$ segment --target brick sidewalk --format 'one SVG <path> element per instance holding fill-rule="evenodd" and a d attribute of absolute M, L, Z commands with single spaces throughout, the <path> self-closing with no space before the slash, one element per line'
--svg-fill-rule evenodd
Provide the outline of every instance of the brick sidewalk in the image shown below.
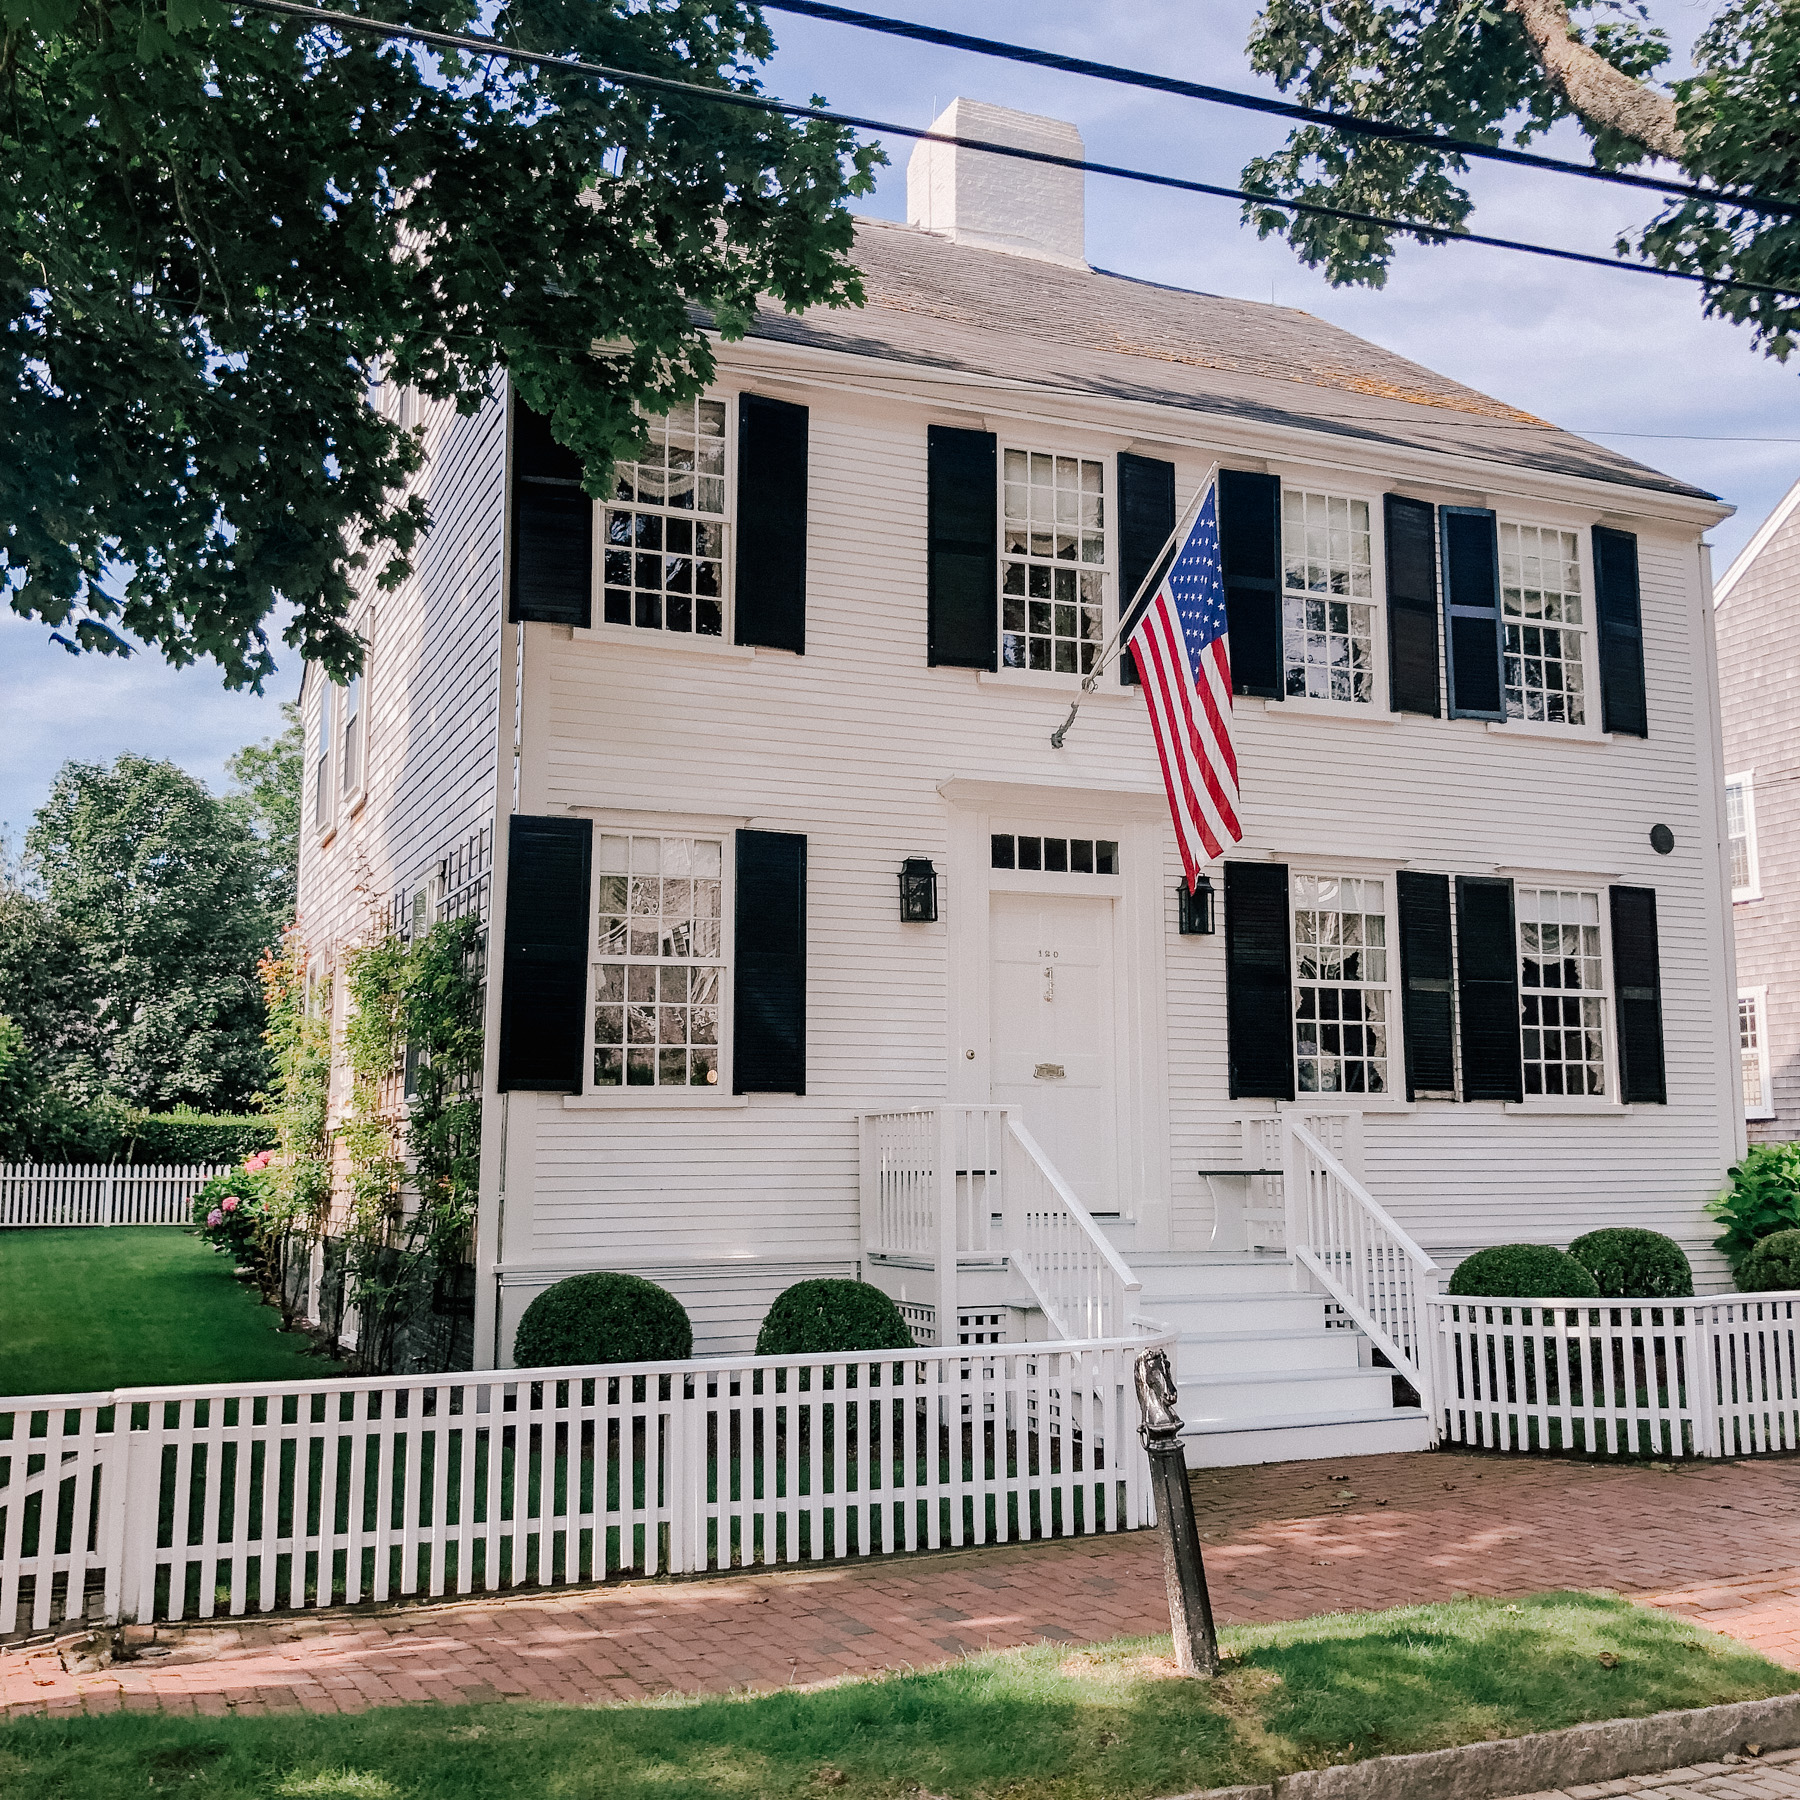
<path fill-rule="evenodd" d="M 1751 1759 L 1739 1759 L 1735 1764 L 1713 1763 L 1520 1797 L 1515 1800 L 1611 1800 L 1612 1796 L 1646 1795 L 1658 1800 L 1800 1800 L 1800 1749 L 1790 1749 Z"/>
<path fill-rule="evenodd" d="M 364 1612 L 337 1612 L 162 1631 L 170 1653 L 79 1675 L 51 1656 L 0 1655 L 0 1714 L 138 1709 L 252 1713 L 280 1709 L 347 1712 L 386 1703 L 524 1698 L 577 1702 L 806 1683 L 944 1661 L 969 1651 L 1051 1640 L 1078 1642 L 1168 1629 L 1157 1539 L 1139 1533 L 690 1581 L 658 1582 Z M 1200 1472 L 1194 1481 L 1216 1609 L 1223 1622 L 1258 1622 L 1480 1594 L 1603 1586 L 1641 1594 L 1800 1667 L 1800 1461 L 1619 1467 L 1438 1453 Z"/>

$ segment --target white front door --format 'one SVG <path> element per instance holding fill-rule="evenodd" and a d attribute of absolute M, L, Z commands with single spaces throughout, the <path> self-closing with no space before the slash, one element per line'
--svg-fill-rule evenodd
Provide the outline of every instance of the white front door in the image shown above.
<path fill-rule="evenodd" d="M 1019 1110 L 1026 1126 L 1082 1204 L 1095 1213 L 1119 1211 L 1113 1032 L 1113 901 L 1109 898 L 993 893 L 991 903 L 990 988 L 992 1100 Z"/>

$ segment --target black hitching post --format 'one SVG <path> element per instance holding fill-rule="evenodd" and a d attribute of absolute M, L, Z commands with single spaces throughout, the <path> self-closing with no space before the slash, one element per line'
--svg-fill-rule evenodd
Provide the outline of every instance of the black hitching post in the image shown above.
<path fill-rule="evenodd" d="M 1160 1533 L 1176 1663 L 1181 1674 L 1208 1677 L 1219 1674 L 1220 1660 L 1183 1448 L 1178 1438 L 1183 1424 L 1173 1408 L 1178 1394 L 1166 1351 L 1158 1347 L 1140 1354 L 1136 1366 L 1136 1384 L 1141 1416 L 1140 1437 L 1147 1452 Z"/>

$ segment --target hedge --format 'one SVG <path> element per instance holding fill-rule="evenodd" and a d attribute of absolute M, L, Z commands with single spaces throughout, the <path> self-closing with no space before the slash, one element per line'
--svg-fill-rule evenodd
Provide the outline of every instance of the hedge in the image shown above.
<path fill-rule="evenodd" d="M 156 1115 L 104 1104 L 67 1110 L 58 1118 L 54 1135 L 17 1145 L 12 1160 L 49 1163 L 236 1164 L 257 1152 L 277 1147 L 277 1125 L 261 1115 L 210 1115 L 180 1110 Z"/>
<path fill-rule="evenodd" d="M 527 1307 L 514 1336 L 514 1365 L 523 1368 L 678 1360 L 691 1357 L 693 1334 L 687 1311 L 669 1291 L 640 1277 L 616 1272 L 592 1272 L 566 1278 L 540 1293 Z"/>
<path fill-rule="evenodd" d="M 1460 1296 L 1511 1298 L 1594 1298 L 1600 1291 L 1591 1273 L 1567 1253 L 1546 1245 L 1512 1244 L 1491 1247 L 1474 1253 L 1457 1266 L 1448 1285 L 1448 1294 Z"/>
<path fill-rule="evenodd" d="M 798 1282 L 779 1295 L 764 1319 L 756 1344 L 757 1355 L 831 1354 L 914 1348 L 914 1337 L 894 1301 L 871 1284 L 849 1279 L 819 1278 Z"/>
<path fill-rule="evenodd" d="M 1759 1239 L 1737 1269 L 1737 1287 L 1742 1293 L 1800 1291 L 1800 1229 L 1784 1229 Z"/>
<path fill-rule="evenodd" d="M 1682 1298 L 1694 1295 L 1691 1265 L 1678 1243 L 1663 1234 L 1640 1228 L 1619 1227 L 1596 1230 L 1573 1241 L 1568 1254 L 1591 1273 L 1602 1297 Z"/>

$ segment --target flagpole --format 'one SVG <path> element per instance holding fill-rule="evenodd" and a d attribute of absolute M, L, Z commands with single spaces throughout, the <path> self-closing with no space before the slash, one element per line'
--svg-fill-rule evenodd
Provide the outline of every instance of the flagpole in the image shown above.
<path fill-rule="evenodd" d="M 1127 625 L 1131 623 L 1147 593 L 1151 591 L 1165 560 L 1182 538 L 1192 515 L 1196 514 L 1217 474 L 1220 465 L 1214 461 L 1159 551 L 1150 563 L 1129 605 L 1121 608 L 1115 630 L 1103 648 L 1092 671 L 1083 679 L 1080 690 L 1082 697 L 1093 693 L 1101 676 L 1117 657 Z M 1082 702 L 1079 697 L 1072 705 L 1065 721 L 1050 736 L 1051 747 L 1062 749 L 1067 734 L 1075 722 Z"/>

